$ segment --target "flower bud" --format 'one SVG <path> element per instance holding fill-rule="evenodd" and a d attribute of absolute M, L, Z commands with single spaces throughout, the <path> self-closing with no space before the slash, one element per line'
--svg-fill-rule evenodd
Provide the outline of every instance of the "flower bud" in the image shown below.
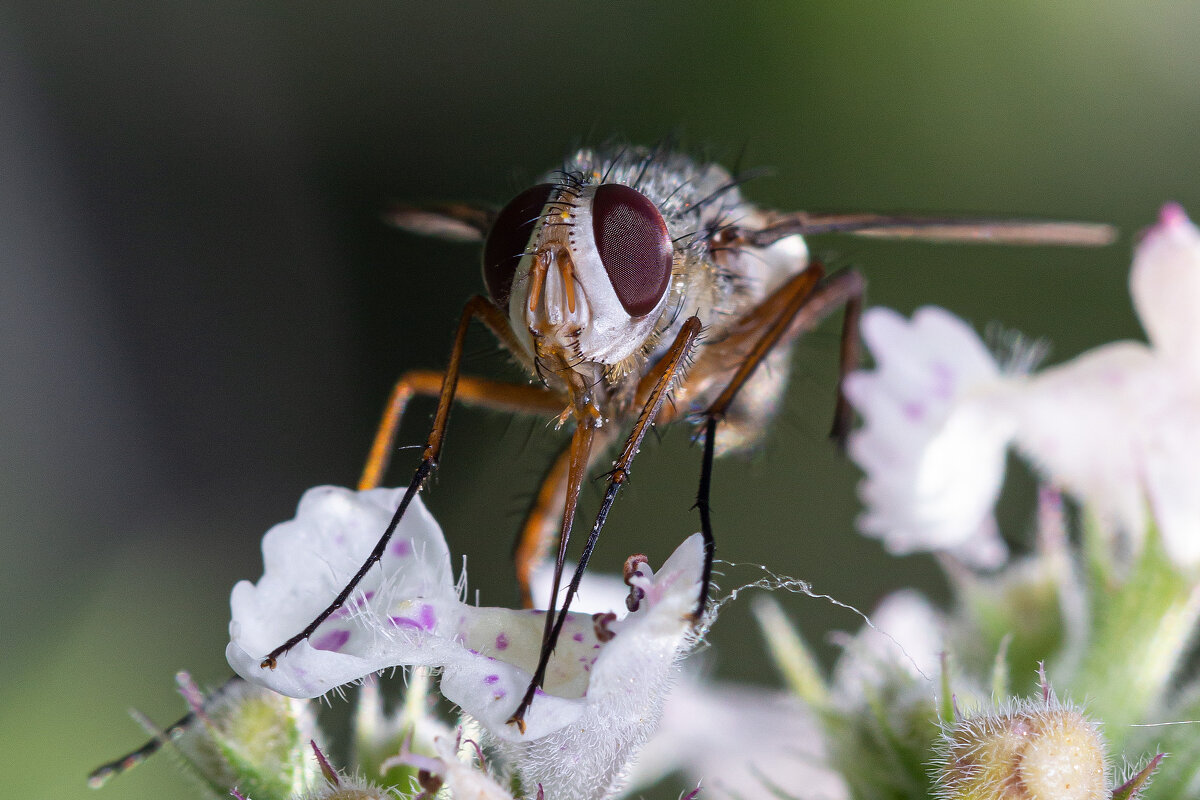
<path fill-rule="evenodd" d="M 994 714 L 985 714 L 961 719 L 946 730 L 935 776 L 939 796 L 945 800 L 1099 800 L 1108 797 L 1104 742 L 1095 724 L 1078 711 L 1052 702 L 1042 706 L 1024 706 Z"/>
<path fill-rule="evenodd" d="M 286 799 L 321 782 L 319 770 L 309 751 L 309 742 L 318 736 L 313 713 L 306 702 L 294 700 L 240 681 L 230 683 L 221 691 L 206 698 L 184 672 L 178 678 L 181 690 L 197 717 L 197 724 L 191 726 L 174 742 L 184 760 L 214 791 L 223 794 L 235 787 L 254 800 Z"/>
<path fill-rule="evenodd" d="M 361 779 L 342 776 L 336 783 L 328 782 L 320 789 L 307 796 L 310 800 L 395 800 L 396 795 L 385 789 L 381 788 Z"/>

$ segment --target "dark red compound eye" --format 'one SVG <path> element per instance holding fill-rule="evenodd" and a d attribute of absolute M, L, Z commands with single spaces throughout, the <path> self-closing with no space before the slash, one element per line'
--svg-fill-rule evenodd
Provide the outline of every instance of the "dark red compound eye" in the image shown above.
<path fill-rule="evenodd" d="M 673 249 L 665 221 L 653 202 L 636 190 L 620 184 L 603 184 L 596 189 L 592 205 L 594 239 L 601 259 L 617 297 L 627 312 L 634 317 L 643 316 L 655 308 L 666 291 L 671 276 Z"/>
<path fill-rule="evenodd" d="M 516 270 L 522 257 L 530 247 L 532 234 L 551 195 L 557 187 L 552 184 L 541 184 L 526 190 L 516 196 L 499 212 L 487 236 L 483 254 L 483 275 L 486 288 L 493 301 L 502 308 L 507 306 Z"/>

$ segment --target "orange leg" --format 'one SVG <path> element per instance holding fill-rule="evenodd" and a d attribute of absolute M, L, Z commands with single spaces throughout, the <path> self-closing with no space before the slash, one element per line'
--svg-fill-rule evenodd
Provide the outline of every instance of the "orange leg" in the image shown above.
<path fill-rule="evenodd" d="M 466 337 L 471 321 L 477 318 L 487 326 L 500 341 L 513 352 L 519 352 L 519 345 L 509 326 L 508 320 L 503 311 L 482 295 L 476 295 L 469 300 L 464 308 L 457 327 L 454 341 L 439 393 L 439 400 L 432 427 L 419 464 L 408 487 L 389 524 L 371 552 L 355 574 L 326 608 L 303 629 L 266 655 L 261 663 L 261 668 L 275 668 L 277 658 L 308 637 L 335 611 L 342 606 L 369 570 L 381 559 L 389 541 L 408 507 L 437 465 L 447 429 L 449 414 L 455 398 Z M 372 462 L 369 458 L 367 468 L 373 471 Z M 391 419 L 390 407 L 384 421 Z"/>
<path fill-rule="evenodd" d="M 555 459 L 541 485 L 514 546 L 513 557 L 520 596 L 521 607 L 526 609 L 534 607 L 531 585 L 533 573 L 546 556 L 566 502 L 568 477 L 572 448 L 570 443 Z"/>
<path fill-rule="evenodd" d="M 571 448 L 569 444 L 558 455 L 549 469 L 527 514 L 521 531 L 514 546 L 513 555 L 522 608 L 533 608 L 531 582 L 534 571 L 545 560 L 556 534 L 560 532 L 560 523 L 567 498 Z M 615 436 L 616 426 L 606 426 L 596 430 L 595 439 L 588 462 L 589 469 L 607 449 Z"/>
<path fill-rule="evenodd" d="M 554 601 L 561 581 L 570 526 L 569 518 L 574 516 L 574 507 L 579 491 L 576 469 L 582 472 L 581 460 L 574 439 L 571 448 L 571 465 L 567 496 L 567 504 L 555 568 L 554 588 L 547 614 L 547 623 L 538 664 L 524 697 L 508 722 L 524 730 L 524 716 L 538 689 L 543 683 L 547 665 L 567 617 L 571 602 L 578 590 L 582 577 L 605 521 L 620 488 L 629 479 L 629 469 L 647 432 L 658 416 L 668 395 L 674 387 L 682 372 L 701 332 L 701 323 L 697 317 L 690 317 L 684 323 L 667 353 L 643 381 L 652 387 L 630 434 L 608 475 L 609 483 L 599 511 L 569 585 L 560 610 L 556 612 Z M 580 430 L 592 430 L 581 424 L 576 431 L 576 438 L 581 437 Z M 587 448 L 591 446 L 590 433 Z"/>
<path fill-rule="evenodd" d="M 715 386 L 724 386 L 721 395 L 709 404 L 707 411 L 726 413 L 740 390 L 764 358 L 780 343 L 788 343 L 811 329 L 840 306 L 846 305 L 842 334 L 837 402 L 832 436 L 840 442 L 848 432 L 852 411 L 841 390 L 842 378 L 859 363 L 858 325 L 865 282 L 860 273 L 846 269 L 826 278 L 820 263 L 815 263 L 793 277 L 735 322 L 726 337 L 700 348 L 692 366 L 675 393 L 676 407 L 664 409 L 660 422 L 673 420 L 686 411 L 688 403 L 706 395 Z M 639 399 L 648 391 L 648 381 L 644 378 L 638 389 Z"/>
<path fill-rule="evenodd" d="M 358 486 L 359 491 L 375 488 L 380 485 L 390 459 L 396 433 L 408 403 L 414 396 L 440 396 L 446 373 L 429 370 L 414 370 L 405 373 L 397 380 L 386 405 Z M 541 386 L 512 384 L 471 376 L 460 376 L 458 382 L 455 399 L 462 404 L 517 414 L 558 414 L 570 402 L 564 397 Z"/>

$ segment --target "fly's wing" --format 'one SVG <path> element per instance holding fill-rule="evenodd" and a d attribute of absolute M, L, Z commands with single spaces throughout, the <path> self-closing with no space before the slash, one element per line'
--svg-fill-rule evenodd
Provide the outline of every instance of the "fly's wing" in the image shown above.
<path fill-rule="evenodd" d="M 737 231 L 738 237 L 745 243 L 755 247 L 764 247 L 788 236 L 839 233 L 878 238 L 907 239 L 935 242 L 1001 244 L 1012 245 L 1101 246 L 1109 244 L 1116 238 L 1116 230 L 1112 226 L 1094 223 L 976 218 L 930 217 L 868 213 L 796 213 L 769 215 L 767 224 L 759 229 Z"/>
<path fill-rule="evenodd" d="M 457 242 L 483 242 L 497 214 L 493 210 L 464 204 L 446 204 L 425 207 L 397 205 L 384 214 L 385 221 L 398 228 L 414 233 Z"/>

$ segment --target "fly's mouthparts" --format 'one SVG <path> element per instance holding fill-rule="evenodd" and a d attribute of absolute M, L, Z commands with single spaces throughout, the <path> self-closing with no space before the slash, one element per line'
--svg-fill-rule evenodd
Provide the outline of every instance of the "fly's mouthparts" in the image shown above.
<path fill-rule="evenodd" d="M 591 320 L 591 313 L 587 298 L 575 274 L 573 262 L 567 248 L 555 247 L 551 256 L 550 251 L 536 259 L 530 277 L 529 300 L 527 306 L 527 321 L 530 329 L 552 338 L 565 339 L 587 326 Z"/>

